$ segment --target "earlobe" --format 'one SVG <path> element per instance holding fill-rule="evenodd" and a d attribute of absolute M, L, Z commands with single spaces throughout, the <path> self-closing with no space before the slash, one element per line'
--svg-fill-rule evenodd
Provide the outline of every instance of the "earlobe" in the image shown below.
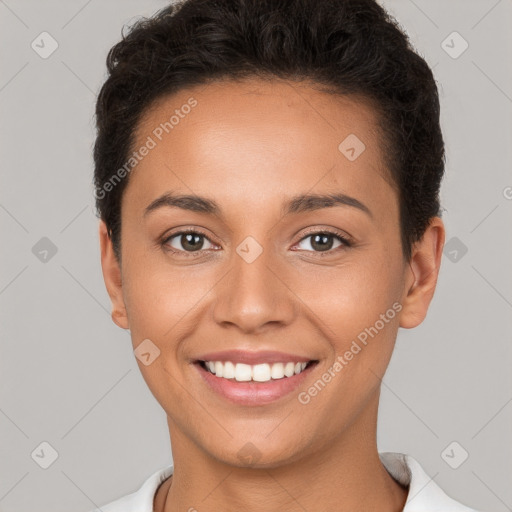
<path fill-rule="evenodd" d="M 123 294 L 122 282 L 120 265 L 115 256 L 111 239 L 110 239 L 105 222 L 100 219 L 99 228 L 99 235 L 101 255 L 101 263 L 103 276 L 107 291 L 111 300 L 112 306 L 111 316 L 114 323 L 124 329 L 129 329 L 128 319 Z"/>
<path fill-rule="evenodd" d="M 442 220 L 438 217 L 433 217 L 421 240 L 414 245 L 411 260 L 408 266 L 406 281 L 402 303 L 403 307 L 400 318 L 400 327 L 407 328 L 413 328 L 419 325 L 425 318 L 437 284 L 445 238 L 445 229 Z"/>

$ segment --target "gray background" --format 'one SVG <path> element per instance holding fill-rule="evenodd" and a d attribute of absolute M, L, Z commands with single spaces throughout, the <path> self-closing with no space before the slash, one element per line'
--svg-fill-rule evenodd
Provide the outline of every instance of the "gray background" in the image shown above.
<path fill-rule="evenodd" d="M 106 53 L 120 37 L 121 26 L 165 6 L 164 0 L 86 1 L 0 0 L 0 40 L 2 55 L 0 74 L 1 163 L 0 218 L 2 239 L 0 283 L 0 511 L 85 511 L 137 489 L 151 473 L 171 462 L 171 455 L 165 415 L 140 376 L 127 331 L 120 330 L 110 319 L 110 304 L 102 279 L 92 189 L 93 112 L 95 96 L 105 76 Z M 431 477 L 452 497 L 485 511 L 512 511 L 512 342 L 512 236 L 511 115 L 512 111 L 511 0 L 387 0 L 384 5 L 397 17 L 438 77 L 442 106 L 442 124 L 447 147 L 447 172 L 441 195 L 449 244 L 443 258 L 438 288 L 426 321 L 415 330 L 400 330 L 396 350 L 383 383 L 378 439 L 380 451 L 403 451 L 417 458 Z M 48 31 L 60 46 L 45 60 L 30 45 L 42 31 Z M 457 59 L 447 53 L 441 43 L 456 30 L 470 45 Z M 45 440 L 58 452 L 58 459 L 46 470 L 31 455 Z M 458 464 L 465 449 L 470 456 L 457 470 L 449 466 L 442 454 L 451 442 L 457 441 L 450 463 Z M 42 260 L 43 236 L 51 240 L 58 251 Z M 447 40 L 453 54 L 462 48 L 460 39 Z"/>

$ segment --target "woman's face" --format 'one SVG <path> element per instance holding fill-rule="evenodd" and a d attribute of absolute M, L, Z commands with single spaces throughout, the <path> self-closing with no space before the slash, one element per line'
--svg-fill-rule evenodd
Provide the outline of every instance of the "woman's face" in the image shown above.
<path fill-rule="evenodd" d="M 399 326 L 412 327 L 423 320 L 430 297 L 411 299 L 410 289 L 415 282 L 414 267 L 403 260 L 400 238 L 398 197 L 387 176 L 374 113 L 366 104 L 350 98 L 332 96 L 303 85 L 253 80 L 240 83 L 225 82 L 191 88 L 159 101 L 140 121 L 134 148 L 139 153 L 122 200 L 122 280 L 108 282 L 116 324 L 130 329 L 134 350 L 144 341 L 139 367 L 148 386 L 167 414 L 172 437 L 184 437 L 217 459 L 235 465 L 277 465 L 317 451 L 355 426 L 362 428 L 375 419 L 380 384 L 391 355 Z M 276 362 L 316 361 L 294 377 L 277 378 L 265 383 L 230 380 L 210 374 L 198 361 L 212 358 L 258 363 L 263 381 Z M 117 266 L 104 238 L 103 264 L 107 282 Z M 194 196 L 192 200 L 154 202 L 166 194 Z M 339 201 L 326 202 L 310 196 L 339 196 Z M 230 354 L 210 355 L 222 351 L 236 351 Z M 197 234 L 178 234 L 191 229 Z"/>

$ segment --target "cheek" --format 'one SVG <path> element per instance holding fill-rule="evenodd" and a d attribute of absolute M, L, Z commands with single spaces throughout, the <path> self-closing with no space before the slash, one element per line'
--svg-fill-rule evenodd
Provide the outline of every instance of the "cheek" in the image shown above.
<path fill-rule="evenodd" d="M 318 416 L 323 417 L 334 433 L 339 429 L 339 423 L 346 420 L 375 394 L 384 375 L 392 354 L 399 324 L 399 315 L 401 308 L 399 290 L 400 273 L 397 266 L 377 258 L 372 261 L 367 257 L 364 264 L 354 262 L 336 270 L 331 269 L 322 277 L 317 275 L 311 287 L 303 287 L 304 294 L 298 293 L 314 314 L 310 315 L 311 322 L 315 322 L 325 341 L 326 353 L 330 352 L 319 381 L 310 388 L 302 391 L 301 404 L 309 404 Z"/>
<path fill-rule="evenodd" d="M 352 388 L 359 393 L 368 387 L 368 393 L 378 381 L 377 375 L 382 378 L 392 353 L 399 325 L 399 314 L 401 310 L 400 298 L 401 268 L 396 258 L 386 258 L 385 253 L 373 254 L 369 251 L 349 259 L 343 266 L 332 268 L 316 274 L 314 279 L 309 280 L 310 286 L 302 286 L 298 294 L 311 311 L 310 320 L 316 323 L 330 347 L 332 364 L 341 355 L 343 367 L 342 371 L 334 373 L 343 377 L 334 380 L 344 387 Z"/>
<path fill-rule="evenodd" d="M 172 345 L 172 340 L 184 337 L 189 326 L 190 320 L 202 306 L 205 297 L 211 289 L 214 282 L 213 276 L 198 270 L 198 266 L 172 270 L 169 265 L 152 264 L 150 259 L 132 258 L 127 262 L 123 285 L 128 316 L 134 345 L 146 338 L 153 339 L 167 349 Z"/>
<path fill-rule="evenodd" d="M 336 267 L 325 267 L 310 274 L 309 279 L 304 279 L 305 273 L 298 272 L 293 288 L 306 306 L 310 305 L 315 314 L 328 326 L 332 326 L 333 331 L 342 336 L 355 334 L 354 329 L 362 329 L 375 323 L 379 318 L 380 314 L 384 314 L 400 296 L 402 275 L 399 266 L 389 260 L 374 256 L 368 252 L 355 255 Z"/>

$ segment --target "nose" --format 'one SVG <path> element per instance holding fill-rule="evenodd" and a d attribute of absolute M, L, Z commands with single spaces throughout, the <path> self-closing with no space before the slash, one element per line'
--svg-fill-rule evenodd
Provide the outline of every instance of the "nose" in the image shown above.
<path fill-rule="evenodd" d="M 221 327 L 235 326 L 244 333 L 257 333 L 273 327 L 289 325 L 298 311 L 298 299 L 290 289 L 289 278 L 293 269 L 288 272 L 285 271 L 283 265 L 279 265 L 269 249 L 264 251 L 253 261 L 245 256 L 243 252 L 233 254 L 231 265 L 228 272 L 215 288 L 216 294 L 213 307 L 213 318 Z"/>

